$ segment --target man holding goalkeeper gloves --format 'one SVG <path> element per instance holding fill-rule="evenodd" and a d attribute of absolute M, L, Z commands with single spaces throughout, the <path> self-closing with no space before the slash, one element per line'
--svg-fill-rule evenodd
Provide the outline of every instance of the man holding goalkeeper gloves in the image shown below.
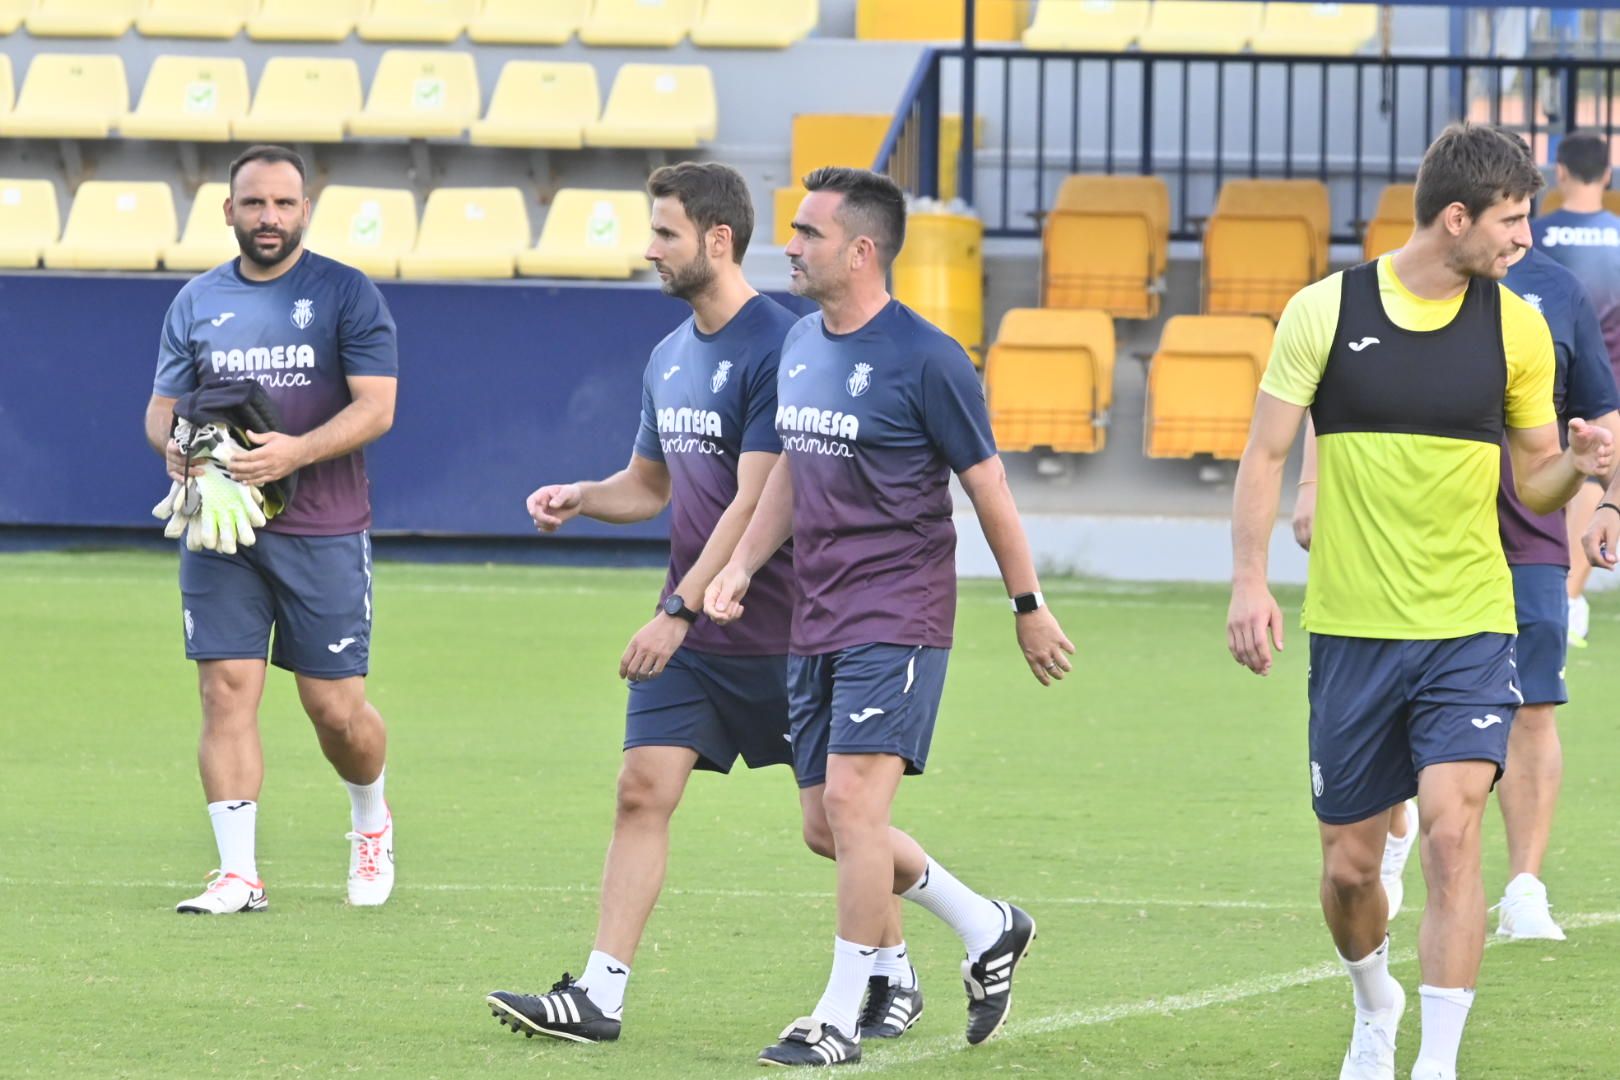
<path fill-rule="evenodd" d="M 165 457 L 173 487 L 153 513 L 168 520 L 165 535 L 185 538 L 179 569 L 187 656 L 198 664 L 203 716 L 198 765 L 219 852 L 219 867 L 203 893 L 176 906 L 181 913 L 222 914 L 262 910 L 268 905 L 255 854 L 256 807 L 264 771 L 257 716 L 268 660 L 295 673 L 299 695 L 324 752 L 350 792 L 348 902 L 362 907 L 386 901 L 394 881 L 392 820 L 384 796 L 385 727 L 365 693 L 371 625 L 370 506 L 362 449 L 392 426 L 398 365 L 395 326 L 380 293 L 362 272 L 305 250 L 301 240 L 310 215 L 303 161 L 288 149 L 259 145 L 233 161 L 224 215 L 237 236 L 242 256 L 189 281 L 168 309 L 145 427 L 149 443 Z"/>

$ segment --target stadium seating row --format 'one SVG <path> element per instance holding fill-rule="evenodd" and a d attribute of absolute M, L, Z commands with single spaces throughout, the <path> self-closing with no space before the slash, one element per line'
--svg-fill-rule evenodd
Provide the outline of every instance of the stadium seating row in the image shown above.
<path fill-rule="evenodd" d="M 1059 452 L 1089 453 L 1104 450 L 1112 403 L 1115 342 L 1113 321 L 1100 311 L 1013 308 L 1004 317 L 985 363 L 986 392 L 996 443 L 1004 451 L 1027 451 L 1045 446 Z M 1168 319 L 1149 368 L 1144 420 L 1144 453 L 1153 458 L 1186 458 L 1203 454 L 1230 461 L 1242 456 L 1260 378 L 1268 362 L 1274 333 L 1270 320 L 1252 316 L 1183 315 Z"/>
<path fill-rule="evenodd" d="M 460 139 L 487 146 L 574 149 L 584 146 L 689 149 L 716 137 L 716 97 L 711 69 L 700 65 L 625 64 L 618 70 L 604 110 L 592 64 L 513 60 L 503 66 L 486 114 L 480 119 L 482 99 L 474 57 L 464 51 L 395 49 L 384 52 L 363 105 L 359 68 L 353 59 L 276 57 L 267 61 L 250 102 L 246 64 L 239 58 L 160 56 L 153 63 L 136 109 L 130 113 L 128 84 L 122 59 L 116 55 L 39 54 L 31 63 L 13 108 L 10 60 L 0 53 L 0 137 L 107 138 L 115 129 L 122 137 L 198 141 L 339 141 L 348 136 Z"/>
<path fill-rule="evenodd" d="M 419 224 L 414 196 L 409 191 L 329 185 L 320 194 L 306 237 L 309 247 L 380 277 L 429 278 L 511 278 L 517 273 L 531 276 L 626 279 L 643 263 L 650 207 L 647 195 L 640 191 L 565 189 L 556 194 L 534 247 L 524 195 L 516 188 L 441 188 L 430 193 Z M 58 235 L 60 219 L 54 187 L 49 181 L 0 179 L 0 267 L 135 271 L 165 269 L 195 272 L 220 264 L 238 253 L 237 242 L 222 216 L 227 184 L 202 185 L 178 243 L 175 202 L 168 184 L 156 182 L 87 181 L 78 188 L 65 229 Z"/>
<path fill-rule="evenodd" d="M 1019 4 L 980 2 L 976 8 L 975 34 L 983 40 L 1022 41 L 1026 47 L 1044 50 L 1118 52 L 1134 46 L 1144 51 L 1239 52 L 1245 49 L 1271 54 L 1349 55 L 1363 48 L 1378 32 L 1378 7 L 1370 3 L 1239 2 L 1228 0 L 1037 0 L 1027 28 L 1020 19 Z M 861 0 L 857 10 L 857 37 L 869 39 L 953 40 L 961 37 L 965 17 L 963 0 Z"/>
<path fill-rule="evenodd" d="M 465 34 L 474 42 L 497 44 L 562 44 L 574 36 L 589 46 L 669 47 L 690 36 L 694 43 L 706 47 L 785 48 L 809 34 L 819 22 L 818 0 L 0 0 L 0 35 L 24 26 L 31 35 L 46 37 L 120 37 L 133 27 L 145 36 L 230 39 L 244 30 L 253 39 L 271 41 L 341 41 L 356 31 L 362 39 L 385 42 L 451 43 Z"/>

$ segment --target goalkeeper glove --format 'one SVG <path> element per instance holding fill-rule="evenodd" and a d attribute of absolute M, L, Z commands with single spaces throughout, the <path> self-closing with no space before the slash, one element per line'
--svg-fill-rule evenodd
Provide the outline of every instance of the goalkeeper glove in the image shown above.
<path fill-rule="evenodd" d="M 186 535 L 187 548 L 193 551 L 205 549 L 233 555 L 239 548 L 251 546 L 257 541 L 254 528 L 266 525 L 266 518 L 262 508 L 262 498 L 256 489 L 233 480 L 210 459 L 203 463 L 194 478 L 194 490 L 200 498 L 195 514 L 190 515 Z"/>

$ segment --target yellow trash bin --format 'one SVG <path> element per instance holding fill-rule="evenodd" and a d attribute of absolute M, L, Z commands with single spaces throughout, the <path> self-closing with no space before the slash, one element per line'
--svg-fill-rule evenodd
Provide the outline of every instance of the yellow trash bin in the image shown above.
<path fill-rule="evenodd" d="M 931 210 L 911 213 L 908 218 L 906 242 L 892 269 L 894 295 L 960 343 L 978 368 L 983 364 L 984 315 L 983 224 L 977 217 Z"/>

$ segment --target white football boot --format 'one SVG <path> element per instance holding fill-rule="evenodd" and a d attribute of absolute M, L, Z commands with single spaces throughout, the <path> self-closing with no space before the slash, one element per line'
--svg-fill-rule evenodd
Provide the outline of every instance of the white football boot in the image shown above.
<path fill-rule="evenodd" d="M 1351 1043 L 1341 1065 L 1340 1080 L 1395 1080 L 1395 1049 L 1398 1026 L 1405 1009 L 1405 994 L 1399 984 L 1395 983 L 1396 1001 L 1390 1009 L 1367 1013 L 1357 1008 Z"/>
<path fill-rule="evenodd" d="M 267 910 L 267 896 L 262 880 L 251 882 L 233 872 L 223 873 L 217 869 L 210 873 L 208 885 L 203 893 L 176 905 L 176 913 L 219 915 Z"/>
<path fill-rule="evenodd" d="M 1436 1063 L 1419 1061 L 1415 1063 L 1411 1075 L 1411 1080 L 1456 1080 L 1457 1075 L 1455 1070 Z"/>
<path fill-rule="evenodd" d="M 1415 799 L 1409 799 L 1404 804 L 1407 823 L 1407 831 L 1405 837 L 1386 836 L 1386 843 L 1382 859 L 1381 878 L 1388 900 L 1388 918 L 1393 919 L 1401 910 L 1404 897 L 1404 871 L 1418 834 L 1419 818 Z"/>
<path fill-rule="evenodd" d="M 1567 936 L 1552 918 L 1545 885 L 1533 875 L 1522 872 L 1507 884 L 1502 901 L 1497 906 L 1499 913 L 1498 937 L 1510 940 L 1540 940 L 1565 941 Z"/>
<path fill-rule="evenodd" d="M 351 842 L 351 855 L 347 884 L 348 903 L 353 906 L 377 906 L 383 904 L 390 896 L 395 880 L 392 815 L 390 810 L 384 829 L 374 833 L 348 832 L 345 837 Z"/>

